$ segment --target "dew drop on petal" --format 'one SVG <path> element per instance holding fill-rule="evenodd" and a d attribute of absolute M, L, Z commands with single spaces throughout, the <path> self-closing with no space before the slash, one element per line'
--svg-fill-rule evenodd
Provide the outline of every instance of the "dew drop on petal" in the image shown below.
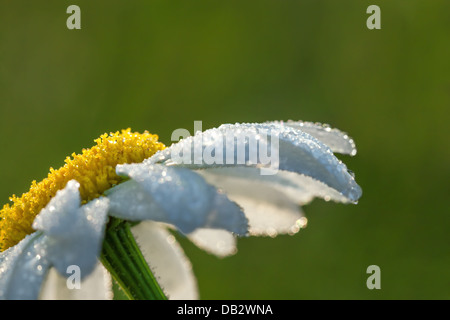
<path fill-rule="evenodd" d="M 277 230 L 274 228 L 268 228 L 266 231 L 267 235 L 272 238 L 275 238 L 278 234 Z"/>
<path fill-rule="evenodd" d="M 308 222 L 308 219 L 306 217 L 302 217 L 298 219 L 296 223 L 297 226 L 302 229 L 306 227 Z"/>
<path fill-rule="evenodd" d="M 166 241 L 170 244 L 174 244 L 176 240 L 174 236 L 173 235 L 169 235 L 166 240 L 168 240 Z"/>
<path fill-rule="evenodd" d="M 355 173 L 351 170 L 347 169 L 347 171 L 354 179 L 355 177 Z"/>

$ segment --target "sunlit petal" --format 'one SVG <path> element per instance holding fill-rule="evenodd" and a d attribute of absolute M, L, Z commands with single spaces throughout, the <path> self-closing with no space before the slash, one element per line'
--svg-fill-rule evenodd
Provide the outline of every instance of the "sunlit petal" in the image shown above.
<path fill-rule="evenodd" d="M 144 164 L 123 165 L 117 167 L 117 172 L 132 179 L 109 191 L 108 196 L 110 200 L 110 215 L 129 220 L 151 220 L 170 223 L 174 225 L 184 233 L 189 233 L 198 228 L 222 228 L 241 235 L 247 233 L 247 219 L 239 207 L 216 189 L 210 185 L 198 174 L 190 170 L 183 168 Z"/>
<path fill-rule="evenodd" d="M 263 235 L 274 236 L 280 233 L 295 233 L 298 229 L 298 221 L 303 215 L 299 205 L 310 201 L 314 194 L 299 188 L 297 184 L 291 183 L 281 175 L 281 171 L 276 175 L 268 176 L 259 174 L 257 169 L 251 167 L 247 168 L 242 167 L 240 168 L 214 168 L 199 171 L 205 178 L 209 182 L 224 190 L 232 200 L 242 206 L 246 215 L 249 220 L 249 231 L 251 235 Z M 297 174 L 288 172 L 283 173 L 296 175 L 301 181 L 302 177 Z"/>
<path fill-rule="evenodd" d="M 336 190 L 319 181 L 307 176 L 288 171 L 280 170 L 274 175 L 261 175 L 259 169 L 251 167 L 223 167 L 198 170 L 197 172 L 203 176 L 206 181 L 223 190 L 232 197 L 233 194 L 239 194 L 243 196 L 261 198 L 261 201 L 267 202 L 261 194 L 266 193 L 277 193 L 282 193 L 287 198 L 286 201 L 295 203 L 297 205 L 303 205 L 307 204 L 315 197 L 323 198 L 327 201 L 331 200 L 338 202 L 347 203 L 351 201 Z M 278 204 L 283 200 L 274 200 Z"/>
<path fill-rule="evenodd" d="M 188 238 L 198 247 L 209 253 L 213 254 L 219 257 L 223 257 L 235 254 L 237 251 L 237 246 L 236 248 L 237 241 L 235 236 L 231 233 L 225 230 L 203 229 L 198 229 L 188 235 Z"/>
<path fill-rule="evenodd" d="M 193 273 L 191 264 L 173 235 L 168 232 L 163 224 L 149 221 L 145 221 L 133 227 L 132 231 L 136 238 L 142 252 L 163 290 L 167 294 L 169 299 L 175 300 L 186 299 L 198 299 L 198 291 L 196 279 Z"/>
<path fill-rule="evenodd" d="M 108 198 L 96 199 L 80 207 L 81 203 L 78 189 L 80 184 L 72 179 L 64 189 L 59 191 L 56 195 L 34 220 L 33 227 L 37 230 L 41 230 L 47 238 L 47 250 L 48 258 L 61 275 L 66 275 L 67 267 L 73 265 L 80 267 L 82 279 L 90 273 L 96 265 L 101 248 L 108 207 Z"/>
<path fill-rule="evenodd" d="M 44 282 L 39 298 L 43 300 L 110 300 L 114 297 L 111 289 L 112 285 L 112 280 L 110 275 L 102 265 L 98 263 L 94 270 L 81 282 L 79 290 L 78 288 L 69 289 L 67 285 L 67 278 L 61 275 L 54 269 L 50 269 L 47 278 Z"/>
<path fill-rule="evenodd" d="M 193 169 L 202 169 L 207 168 L 249 166 L 260 168 L 261 174 L 271 175 L 261 171 L 268 167 L 275 169 L 273 175 L 282 170 L 303 174 L 321 182 L 337 191 L 352 202 L 357 202 L 362 193 L 353 176 L 342 162 L 336 158 L 329 147 L 309 134 L 283 125 L 270 124 L 247 124 L 223 125 L 216 129 L 211 129 L 187 138 L 156 154 L 152 157 L 144 161 L 144 163 L 164 163 L 168 165 L 178 165 Z M 271 162 L 264 162 L 264 153 L 264 151 L 270 150 Z M 213 162 L 210 156 L 204 157 L 206 149 L 206 155 L 214 154 Z"/>
<path fill-rule="evenodd" d="M 317 123 L 300 121 L 277 121 L 271 123 L 288 126 L 302 131 L 307 133 L 311 135 L 325 144 L 334 152 L 343 154 L 356 155 L 357 151 L 356 146 L 352 138 L 348 136 L 348 134 L 335 128 L 333 128 L 326 124 Z"/>
<path fill-rule="evenodd" d="M 50 266 L 50 261 L 46 258 L 47 254 L 46 237 L 39 231 L 27 236 L 16 245 L 8 249 L 0 254 L 0 299 L 21 300 L 33 300 L 38 298 L 42 283 Z"/>

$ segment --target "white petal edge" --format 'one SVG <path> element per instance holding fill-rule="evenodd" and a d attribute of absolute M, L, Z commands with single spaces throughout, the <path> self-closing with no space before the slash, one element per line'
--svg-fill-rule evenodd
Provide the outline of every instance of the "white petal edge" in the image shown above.
<path fill-rule="evenodd" d="M 149 221 L 143 221 L 131 229 L 143 254 L 159 283 L 170 300 L 194 300 L 199 298 L 197 282 L 193 272 L 191 264 L 173 235 L 167 231 L 168 226 L 166 224 Z"/>
<path fill-rule="evenodd" d="M 309 134 L 313 136 L 328 146 L 334 152 L 351 155 L 352 156 L 356 155 L 357 151 L 354 141 L 347 133 L 340 130 L 336 128 L 332 128 L 330 125 L 326 124 L 301 121 L 294 121 L 291 120 L 287 121 L 280 121 L 268 122 L 270 123 L 282 125 L 294 128 L 300 130 Z"/>
<path fill-rule="evenodd" d="M 229 232 L 225 230 L 203 229 L 198 229 L 188 235 L 187 234 L 188 239 L 201 249 L 209 253 L 217 256 L 221 258 L 228 256 L 233 255 L 237 253 L 237 241 L 236 236 Z"/>

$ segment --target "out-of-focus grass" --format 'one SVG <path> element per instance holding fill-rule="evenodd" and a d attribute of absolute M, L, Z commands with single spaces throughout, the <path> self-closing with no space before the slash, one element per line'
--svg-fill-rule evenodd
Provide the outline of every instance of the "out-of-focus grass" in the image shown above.
<path fill-rule="evenodd" d="M 355 173 L 364 193 L 358 205 L 342 205 L 316 200 L 304 209 L 309 221 L 308 228 L 291 237 L 241 239 L 237 256 L 221 259 L 207 255 L 179 236 L 198 278 L 202 299 L 272 299 L 336 298 L 369 299 L 450 298 L 448 215 L 449 166 L 448 127 L 450 99 L 449 60 L 450 3 L 446 1 L 378 1 L 382 11 L 382 30 L 369 31 L 366 27 L 368 1 L 171 1 L 80 1 L 76 2 L 82 10 L 82 30 L 68 31 L 65 25 L 67 2 L 0 1 L 0 168 L 0 201 L 7 203 L 9 194 L 26 192 L 32 180 L 45 177 L 50 166 L 59 167 L 66 156 L 90 146 L 101 133 L 129 127 L 158 133 L 164 143 L 170 144 L 170 133 L 177 128 L 193 129 L 193 120 L 202 120 L 204 129 L 228 122 L 253 122 L 294 119 L 325 122 L 349 132 L 358 144 L 358 154 L 355 158 L 340 157 Z M 382 290 L 366 289 L 366 267 L 373 264 L 380 265 Z"/>

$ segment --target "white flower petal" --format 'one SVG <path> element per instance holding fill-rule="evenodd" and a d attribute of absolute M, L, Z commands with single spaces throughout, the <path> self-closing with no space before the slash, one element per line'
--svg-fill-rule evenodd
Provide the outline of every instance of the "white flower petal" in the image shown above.
<path fill-rule="evenodd" d="M 21 300 L 33 300 L 38 298 L 42 283 L 50 266 L 50 261 L 46 259 L 46 237 L 39 231 L 26 237 L 16 245 L 8 249 L 0 254 L 0 299 Z"/>
<path fill-rule="evenodd" d="M 54 269 L 50 269 L 47 278 L 44 282 L 39 299 L 46 300 L 110 300 L 113 298 L 112 287 L 112 280 L 109 273 L 99 262 L 93 272 L 82 281 L 79 289 L 75 288 L 69 289 L 67 285 L 67 281 L 66 277 L 62 276 Z"/>
<path fill-rule="evenodd" d="M 54 196 L 46 206 L 36 217 L 33 223 L 33 228 L 37 230 L 41 230 L 45 231 L 45 234 L 58 236 L 73 232 L 76 230 L 71 230 L 67 227 L 72 225 L 75 218 L 80 207 L 81 201 L 80 195 L 78 190 L 80 185 L 77 181 L 72 180 L 67 183 L 64 189 L 57 191 L 56 195 Z"/>
<path fill-rule="evenodd" d="M 353 175 L 349 173 L 345 164 L 335 157 L 330 148 L 309 134 L 283 125 L 275 124 L 237 124 L 235 125 L 223 125 L 218 128 L 208 130 L 185 139 L 156 154 L 143 162 L 148 164 L 157 163 L 173 164 L 195 169 L 222 167 L 252 166 L 257 168 L 266 167 L 272 167 L 276 164 L 276 169 L 294 172 L 308 176 L 317 180 L 336 190 L 352 202 L 356 202 L 362 194 L 361 188 L 356 184 Z M 215 161 L 211 162 L 210 154 L 215 156 Z M 266 157 L 269 149 L 271 158 Z"/>
<path fill-rule="evenodd" d="M 232 200 L 242 206 L 246 215 L 249 220 L 249 231 L 251 235 L 262 235 L 275 236 L 280 233 L 283 234 L 287 233 L 292 234 L 299 230 L 299 221 L 303 216 L 299 205 L 309 202 L 314 195 L 311 189 L 304 190 L 299 186 L 298 182 L 307 178 L 291 172 L 278 171 L 277 175 L 269 176 L 259 174 L 257 168 L 242 168 L 214 168 L 199 171 L 205 178 L 210 183 L 224 190 Z M 292 181 L 288 180 L 292 176 L 297 179 Z M 284 178 L 282 174 L 286 174 Z"/>
<path fill-rule="evenodd" d="M 162 165 L 143 164 L 119 165 L 116 170 L 118 174 L 129 176 L 132 180 L 125 182 L 109 191 L 107 196 L 110 200 L 110 215 L 124 219 L 133 220 L 151 220 L 169 223 L 174 225 L 184 233 L 189 233 L 198 228 L 223 228 L 238 234 L 245 234 L 247 230 L 247 221 L 244 214 L 236 204 L 232 202 L 223 194 L 210 185 L 198 174 L 188 169 L 176 167 L 169 167 Z"/>
<path fill-rule="evenodd" d="M 271 123 L 283 125 L 297 129 L 307 133 L 311 135 L 325 144 L 334 152 L 344 154 L 348 154 L 352 156 L 356 155 L 357 151 L 356 146 L 352 138 L 348 136 L 348 134 L 339 130 L 335 128 L 331 128 L 328 124 L 315 123 L 311 122 L 295 121 L 276 121 Z"/>
<path fill-rule="evenodd" d="M 298 223 L 303 216 L 300 206 L 291 202 L 280 193 L 278 194 L 273 194 L 268 198 L 264 199 L 253 198 L 236 194 L 231 195 L 230 197 L 241 204 L 245 211 L 249 220 L 249 234 L 255 236 L 269 236 L 274 237 L 280 234 L 292 234 L 298 232 Z"/>
<path fill-rule="evenodd" d="M 90 274 L 96 265 L 101 248 L 107 216 L 108 206 L 108 198 L 96 199 L 80 207 L 81 203 L 79 192 L 79 183 L 73 180 L 68 182 L 67 186 L 62 190 L 58 191 L 56 195 L 42 211 L 37 216 L 33 224 L 33 228 L 40 230 L 49 238 L 46 241 L 48 253 L 48 258 L 61 275 L 67 276 L 67 267 L 71 265 L 77 265 L 81 270 L 81 274 L 82 278 Z"/>
<path fill-rule="evenodd" d="M 235 254 L 237 251 L 237 241 L 235 236 L 231 233 L 225 230 L 202 229 L 198 229 L 188 235 L 189 240 L 190 240 L 198 247 L 204 250 L 209 253 L 213 254 L 219 257 L 223 257 Z"/>
<path fill-rule="evenodd" d="M 132 231 L 136 238 L 142 252 L 159 283 L 169 299 L 176 300 L 183 300 L 198 299 L 198 291 L 196 279 L 193 273 L 191 264 L 173 235 L 168 232 L 164 224 L 148 221 L 144 221 L 133 227 Z"/>
<path fill-rule="evenodd" d="M 337 202 L 348 203 L 350 200 L 334 189 L 329 187 L 323 183 L 310 177 L 292 172 L 280 170 L 274 175 L 261 175 L 258 168 L 251 167 L 224 167 L 220 168 L 210 168 L 196 171 L 203 176 L 207 182 L 223 190 L 228 194 L 238 193 L 244 196 L 262 198 L 260 194 L 260 189 L 268 193 L 274 192 L 277 193 L 283 193 L 289 200 L 297 205 L 304 205 L 310 202 L 313 198 L 318 197 L 325 199 L 327 201 L 332 200 Z"/>

